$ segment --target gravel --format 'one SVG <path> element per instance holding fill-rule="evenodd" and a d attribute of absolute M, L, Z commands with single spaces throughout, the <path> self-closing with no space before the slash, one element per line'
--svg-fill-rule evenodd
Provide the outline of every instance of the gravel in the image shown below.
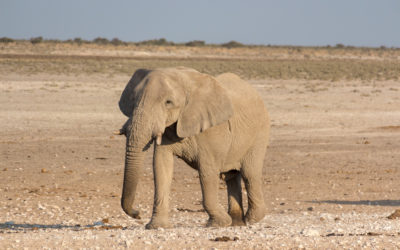
<path fill-rule="evenodd" d="M 74 224 L 20 224 L 16 221 L 10 221 L 0 224 L 0 240 L 3 248 L 28 248 L 32 249 L 41 248 L 83 248 L 96 249 L 111 248 L 115 249 L 136 248 L 152 249 L 191 248 L 196 249 L 200 247 L 217 249 L 230 247 L 235 248 L 256 248 L 260 249 L 271 248 L 318 248 L 335 247 L 358 248 L 394 248 L 400 246 L 400 220 L 393 220 L 387 219 L 388 214 L 378 214 L 344 213 L 339 215 L 327 213 L 275 215 L 268 215 L 259 223 L 243 227 L 209 228 L 198 225 L 198 221 L 205 222 L 207 218 L 206 214 L 200 212 L 194 213 L 174 212 L 174 227 L 170 229 L 145 230 L 144 225 L 149 218 L 137 221 L 127 218 L 105 219 L 85 225 Z"/>

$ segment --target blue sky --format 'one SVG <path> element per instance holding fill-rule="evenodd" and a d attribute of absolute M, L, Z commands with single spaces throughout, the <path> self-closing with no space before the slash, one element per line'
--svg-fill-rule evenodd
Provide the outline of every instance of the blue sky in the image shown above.
<path fill-rule="evenodd" d="M 105 0 L 0 0 L 0 37 L 4 36 L 17 39 L 41 36 L 47 39 L 72 39 L 78 37 L 89 40 L 99 37 L 111 39 L 115 37 L 125 41 L 140 41 L 161 38 L 176 42 L 185 42 L 193 40 L 203 40 L 209 43 L 222 43 L 234 40 L 248 44 L 295 45 L 315 46 L 335 45 L 339 43 L 356 46 L 375 46 L 400 47 L 400 0 L 278 0 L 273 1 L 265 0 L 204 0 L 200 1 L 182 0 L 148 0 L 139 1 L 117 0 L 113 1 Z"/>

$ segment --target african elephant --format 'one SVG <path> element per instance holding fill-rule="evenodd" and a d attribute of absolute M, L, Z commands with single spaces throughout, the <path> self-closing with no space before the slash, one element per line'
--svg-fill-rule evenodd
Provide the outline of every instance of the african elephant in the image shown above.
<path fill-rule="evenodd" d="M 120 131 L 126 138 L 125 167 L 121 205 L 125 213 L 134 218 L 139 218 L 139 211 L 132 209 L 136 190 L 143 167 L 145 152 L 154 141 L 153 167 L 155 192 L 152 220 L 145 226 L 148 229 L 169 227 L 169 197 L 173 171 L 173 155 L 179 157 L 190 166 L 198 171 L 202 192 L 204 209 L 209 215 L 207 226 L 245 225 L 246 222 L 253 223 L 261 220 L 265 214 L 264 208 L 262 170 L 269 134 L 269 118 L 262 99 L 250 85 L 232 73 L 227 73 L 214 77 L 199 72 L 193 69 L 182 67 L 175 68 L 163 68 L 152 70 L 140 69 L 135 72 L 122 93 L 119 103 L 120 111 L 129 118 Z M 219 177 L 226 181 L 229 205 L 227 213 L 218 202 L 217 193 L 219 185 Z M 241 182 L 242 178 L 248 195 L 248 210 L 245 216 L 243 212 Z"/>

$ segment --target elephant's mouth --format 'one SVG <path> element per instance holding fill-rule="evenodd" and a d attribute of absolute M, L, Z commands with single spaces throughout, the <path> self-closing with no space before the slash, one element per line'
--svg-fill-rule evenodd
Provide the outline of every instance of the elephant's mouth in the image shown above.
<path fill-rule="evenodd" d="M 160 133 L 161 134 L 156 134 L 158 135 L 154 137 L 147 143 L 146 144 L 143 148 L 142 150 L 145 151 L 147 151 L 153 143 L 153 142 L 157 144 L 157 145 L 161 145 L 162 140 L 161 137 L 162 139 L 162 134 Z"/>
<path fill-rule="evenodd" d="M 147 151 L 153 143 L 153 142 L 157 144 L 157 145 L 161 145 L 162 141 L 162 133 L 158 133 L 157 135 L 152 137 L 153 138 L 149 140 L 145 145 L 142 150 L 145 151 Z"/>

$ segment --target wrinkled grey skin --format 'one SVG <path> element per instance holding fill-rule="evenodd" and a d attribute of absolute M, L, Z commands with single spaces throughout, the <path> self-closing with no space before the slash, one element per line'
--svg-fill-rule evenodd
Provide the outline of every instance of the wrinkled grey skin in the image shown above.
<path fill-rule="evenodd" d="M 243 225 L 261 220 L 265 215 L 262 188 L 262 168 L 269 135 L 269 118 L 262 100 L 253 88 L 234 74 L 226 73 L 215 78 L 188 68 L 179 67 L 150 70 L 141 69 L 136 71 L 123 92 L 119 104 L 121 111 L 129 118 L 120 131 L 126 135 L 126 151 L 123 190 L 121 204 L 124 211 L 133 218 L 139 218 L 139 212 L 133 209 L 136 189 L 142 173 L 145 152 L 154 141 L 153 169 L 154 173 L 155 194 L 152 219 L 145 227 L 149 229 L 170 226 L 168 217 L 170 192 L 173 169 L 173 155 L 181 158 L 190 166 L 198 171 L 202 190 L 204 208 L 209 216 L 207 226 Z M 219 203 L 217 196 L 220 177 L 227 182 L 229 208 L 227 213 Z M 242 178 L 247 191 L 249 208 L 245 216 L 243 211 L 241 185 Z"/>

